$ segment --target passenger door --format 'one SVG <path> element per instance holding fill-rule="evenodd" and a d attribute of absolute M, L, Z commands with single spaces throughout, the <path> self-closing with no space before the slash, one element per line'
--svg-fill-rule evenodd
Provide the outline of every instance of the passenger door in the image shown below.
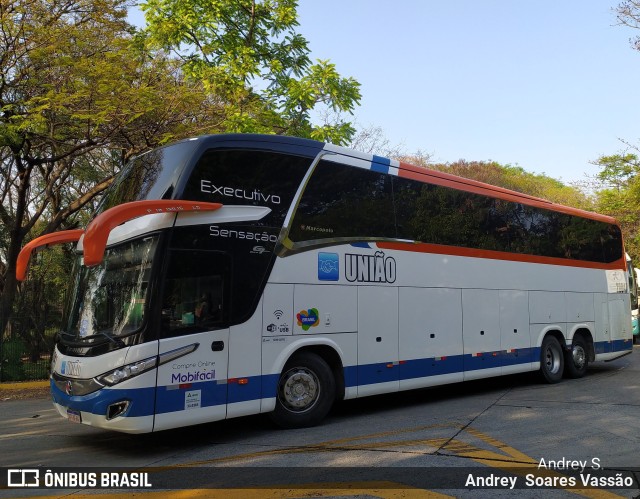
<path fill-rule="evenodd" d="M 154 431 L 226 418 L 229 336 L 229 287 L 231 264 L 230 258 L 225 252 L 197 250 L 171 250 L 164 286 L 162 313 L 162 338 L 160 342 L 160 362 L 157 378 Z"/>

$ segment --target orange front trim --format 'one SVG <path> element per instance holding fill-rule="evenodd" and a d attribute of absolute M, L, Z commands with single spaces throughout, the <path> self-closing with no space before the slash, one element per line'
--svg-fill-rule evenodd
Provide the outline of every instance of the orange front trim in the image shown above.
<path fill-rule="evenodd" d="M 102 262 L 109 234 L 117 226 L 127 221 L 143 216 L 160 213 L 173 213 L 197 211 L 213 211 L 221 208 L 223 204 L 178 200 L 145 200 L 122 204 L 107 210 L 99 215 L 88 225 L 83 243 L 84 261 L 85 266 L 95 266 Z"/>
<path fill-rule="evenodd" d="M 50 245 L 61 244 L 78 241 L 84 232 L 82 229 L 62 231 L 46 234 L 31 241 L 23 247 L 18 257 L 16 265 L 16 280 L 23 281 L 26 279 L 27 271 L 31 255 L 34 250 L 40 247 Z"/>
<path fill-rule="evenodd" d="M 512 261 L 530 263 L 586 268 L 610 270 L 622 270 L 626 269 L 626 263 L 623 258 L 610 263 L 602 263 L 578 260 L 511 253 L 498 251 L 449 246 L 424 243 L 377 242 L 376 245 L 381 249 L 427 253 L 467 257 Z"/>

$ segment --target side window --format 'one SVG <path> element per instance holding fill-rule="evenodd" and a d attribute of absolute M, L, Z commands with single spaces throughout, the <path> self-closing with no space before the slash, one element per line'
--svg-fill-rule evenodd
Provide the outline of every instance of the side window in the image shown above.
<path fill-rule="evenodd" d="M 166 277 L 164 290 L 162 310 L 162 337 L 175 336 L 225 327 L 229 323 L 228 285 L 230 274 L 230 261 L 228 256 L 221 252 L 196 250 L 171 250 L 169 258 L 169 266 Z"/>
<path fill-rule="evenodd" d="M 495 231 L 501 228 L 502 222 L 491 198 L 449 188 L 402 178 L 393 178 L 396 209 L 396 216 L 399 238 L 434 244 L 490 249 L 499 249 Z"/>
<path fill-rule="evenodd" d="M 394 217 L 393 196 L 390 176 L 379 173 L 326 161 L 321 161 L 316 168 L 304 192 L 291 225 L 289 237 L 295 242 L 325 239 L 369 237 L 396 238 Z"/>

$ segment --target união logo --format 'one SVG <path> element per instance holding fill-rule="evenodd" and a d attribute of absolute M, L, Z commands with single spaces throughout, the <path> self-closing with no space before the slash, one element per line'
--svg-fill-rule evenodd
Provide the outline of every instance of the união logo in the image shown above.
<path fill-rule="evenodd" d="M 336 253 L 319 252 L 318 255 L 318 279 L 322 281 L 339 281 L 339 255 Z"/>
<path fill-rule="evenodd" d="M 345 277 L 348 282 L 379 282 L 394 283 L 396 279 L 396 262 L 394 258 L 385 256 L 384 252 L 378 250 L 374 255 L 358 254 L 345 254 Z"/>

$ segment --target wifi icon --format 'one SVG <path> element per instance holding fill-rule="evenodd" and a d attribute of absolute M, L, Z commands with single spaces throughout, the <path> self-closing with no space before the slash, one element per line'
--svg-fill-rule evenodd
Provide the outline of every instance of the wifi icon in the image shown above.
<path fill-rule="evenodd" d="M 282 310 L 277 310 L 273 313 L 276 318 L 276 319 L 280 320 L 280 319 L 284 313 Z"/>

